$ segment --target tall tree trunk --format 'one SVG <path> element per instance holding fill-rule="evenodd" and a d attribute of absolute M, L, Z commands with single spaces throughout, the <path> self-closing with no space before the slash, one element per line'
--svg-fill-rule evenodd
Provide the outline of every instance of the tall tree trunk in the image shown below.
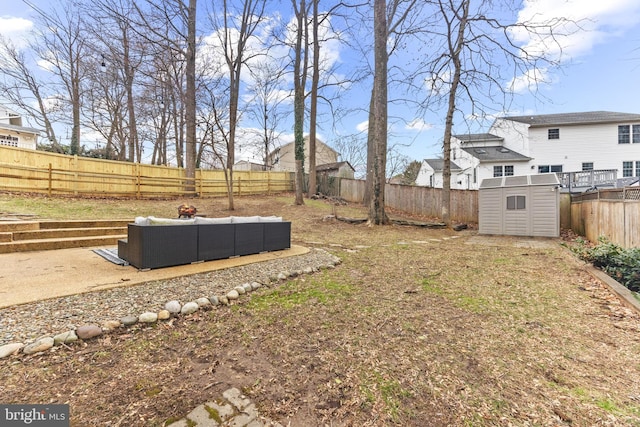
<path fill-rule="evenodd" d="M 196 154 L 196 72 L 195 68 L 196 52 L 196 4 L 197 0 L 189 0 L 188 13 L 188 29 L 186 59 L 186 97 L 185 102 L 186 138 L 186 170 L 185 192 L 194 196 L 196 191 L 195 184 Z"/>
<path fill-rule="evenodd" d="M 127 97 L 127 104 L 129 135 L 129 151 L 128 160 L 133 163 L 136 159 L 139 163 L 141 159 L 140 150 L 137 150 L 138 146 L 138 141 L 136 120 L 133 93 L 134 70 L 130 61 L 130 49 L 127 28 L 123 28 L 122 32 L 123 38 L 122 42 L 123 46 L 123 64 L 125 76 L 125 82 Z"/>
<path fill-rule="evenodd" d="M 451 187 L 451 141 L 453 122 L 453 116 L 455 111 L 456 101 L 456 94 L 460 81 L 462 64 L 461 66 L 460 55 L 464 42 L 464 35 L 468 18 L 470 0 L 464 0 L 463 7 L 463 12 L 461 17 L 455 44 L 450 45 L 450 54 L 453 61 L 454 69 L 448 100 L 448 105 L 445 123 L 445 127 L 443 147 L 443 195 L 441 213 L 443 223 L 447 226 L 451 226 L 450 209 Z"/>
<path fill-rule="evenodd" d="M 303 193 L 304 165 L 304 137 L 303 133 L 304 119 L 304 77 L 306 74 L 306 67 L 302 68 L 302 55 L 306 55 L 302 48 L 303 32 L 306 32 L 306 9 L 305 0 L 300 0 L 300 9 L 296 11 L 297 23 L 297 29 L 295 50 L 294 73 L 294 138 L 296 173 L 295 203 L 298 205 L 304 204 Z M 296 5 L 294 0 L 294 7 Z"/>
<path fill-rule="evenodd" d="M 386 0 L 374 0 L 374 32 L 375 44 L 374 48 L 375 66 L 372 106 L 374 121 L 373 128 L 369 125 L 369 132 L 373 132 L 373 137 L 369 139 L 373 146 L 373 159 L 372 170 L 371 200 L 369 204 L 369 224 L 381 225 L 390 223 L 385 211 L 384 192 L 385 188 L 387 135 L 387 64 L 388 60 L 387 45 L 387 37 Z"/>
<path fill-rule="evenodd" d="M 316 181 L 316 138 L 317 112 L 320 60 L 320 45 L 318 33 L 318 6 L 319 0 L 313 0 L 313 22 L 312 26 L 313 36 L 313 71 L 311 92 L 310 115 L 309 155 L 309 175 L 308 198 L 316 193 L 317 188 Z"/>

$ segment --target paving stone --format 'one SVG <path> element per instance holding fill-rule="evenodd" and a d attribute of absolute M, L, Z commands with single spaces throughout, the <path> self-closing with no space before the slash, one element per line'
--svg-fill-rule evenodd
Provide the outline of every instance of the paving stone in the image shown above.
<path fill-rule="evenodd" d="M 200 405 L 197 407 L 188 414 L 186 418 L 194 422 L 196 422 L 198 427 L 215 427 L 220 425 L 217 421 L 211 418 L 209 411 L 208 412 L 204 405 Z"/>
<path fill-rule="evenodd" d="M 223 393 L 223 397 L 226 399 L 239 410 L 241 411 L 245 408 L 251 404 L 251 401 L 247 398 L 236 388 L 232 388 L 227 390 Z"/>
<path fill-rule="evenodd" d="M 231 404 L 227 403 L 222 405 L 215 402 L 207 402 L 205 405 L 214 410 L 219 414 L 220 418 L 224 420 L 231 417 L 235 413 L 234 409 Z"/>

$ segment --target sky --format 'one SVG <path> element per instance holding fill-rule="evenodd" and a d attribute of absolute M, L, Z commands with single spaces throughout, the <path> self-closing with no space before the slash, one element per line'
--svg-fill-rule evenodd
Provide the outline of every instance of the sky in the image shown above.
<path fill-rule="evenodd" d="M 495 105 L 496 115 L 546 114 L 601 110 L 634 113 L 640 113 L 640 2 L 632 0 L 525 0 L 520 3 L 517 19 L 565 17 L 580 22 L 582 30 L 560 40 L 562 49 L 545 47 L 562 65 L 559 70 L 548 70 L 544 75 L 546 83 L 538 86 L 536 97 L 524 89 L 527 85 L 524 79 L 516 79 L 513 86 L 517 91 L 508 106 Z M 401 153 L 412 160 L 441 157 L 441 145 L 444 129 L 444 113 L 440 110 L 419 115 L 408 107 L 393 109 L 393 114 L 402 116 L 403 121 L 391 123 L 389 143 L 396 145 Z M 335 125 L 325 125 L 319 132 L 319 137 L 330 144 L 337 137 L 367 131 L 367 108 L 370 91 L 362 87 L 348 95 L 351 101 L 363 107 Z M 23 1 L 0 1 L 0 33 L 11 38 L 18 36 L 32 26 L 30 9 Z M 344 71 L 356 54 L 347 47 L 335 43 L 325 53 Z M 454 133 L 478 132 L 487 131 L 491 122 L 490 118 L 481 123 L 469 122 L 454 128 Z M 540 41 L 534 38 L 516 34 L 519 43 L 533 50 L 540 49 Z M 420 51 L 417 45 L 414 53 L 410 45 L 405 54 L 418 56 Z M 33 4 L 45 6 L 50 0 L 33 0 Z M 290 128 L 283 130 L 286 139 L 292 135 Z"/>

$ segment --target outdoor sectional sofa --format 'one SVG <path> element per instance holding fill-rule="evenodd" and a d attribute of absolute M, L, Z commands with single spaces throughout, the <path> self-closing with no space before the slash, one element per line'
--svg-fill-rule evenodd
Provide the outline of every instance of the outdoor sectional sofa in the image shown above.
<path fill-rule="evenodd" d="M 286 249 L 290 248 L 291 224 L 280 217 L 232 217 L 223 218 L 166 219 L 150 217 L 146 218 L 138 217 L 134 223 L 128 224 L 128 239 L 118 241 L 118 257 L 141 269 L 151 269 L 233 257 Z"/>

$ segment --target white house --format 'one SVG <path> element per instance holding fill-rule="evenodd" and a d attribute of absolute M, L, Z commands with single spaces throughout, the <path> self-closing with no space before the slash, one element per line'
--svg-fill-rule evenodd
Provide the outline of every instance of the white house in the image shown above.
<path fill-rule="evenodd" d="M 3 106 L 0 106 L 0 145 L 21 148 L 31 149 L 36 150 L 37 138 L 40 132 L 39 130 L 22 126 L 22 117 L 17 113 Z"/>
<path fill-rule="evenodd" d="M 451 158 L 462 171 L 452 174 L 451 188 L 478 189 L 479 183 L 486 178 L 536 173 L 589 171 L 596 170 L 617 170 L 617 178 L 640 177 L 640 114 L 596 111 L 590 112 L 505 117 L 496 119 L 486 134 L 453 135 L 451 142 Z M 424 160 L 417 184 L 427 186 L 431 183 L 425 179 L 420 179 L 422 175 L 428 177 L 430 168 L 428 160 Z M 469 177 L 468 185 L 464 185 L 464 177 Z"/>

